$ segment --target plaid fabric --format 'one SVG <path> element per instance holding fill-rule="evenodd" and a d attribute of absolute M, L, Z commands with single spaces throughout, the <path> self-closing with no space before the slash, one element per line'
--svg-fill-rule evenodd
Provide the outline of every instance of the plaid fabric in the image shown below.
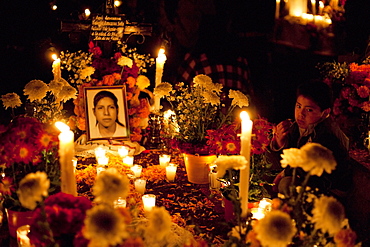
<path fill-rule="evenodd" d="M 239 90 L 245 93 L 252 94 L 253 90 L 252 85 L 250 81 L 250 72 L 248 64 L 247 59 L 239 56 L 233 64 L 212 64 L 204 53 L 197 58 L 193 57 L 189 52 L 185 56 L 183 66 L 180 67 L 178 72 L 180 76 L 179 80 L 187 84 L 191 84 L 193 79 L 196 75 L 203 74 L 210 76 L 214 82 L 222 84 L 225 88 L 230 89 Z"/>

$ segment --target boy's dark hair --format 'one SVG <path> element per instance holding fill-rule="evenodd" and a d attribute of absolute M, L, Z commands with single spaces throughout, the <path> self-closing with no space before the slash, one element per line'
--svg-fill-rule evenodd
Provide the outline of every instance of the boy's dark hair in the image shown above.
<path fill-rule="evenodd" d="M 331 89 L 328 84 L 325 83 L 320 81 L 313 81 L 311 82 L 305 83 L 300 85 L 297 90 L 296 97 L 300 96 L 301 95 L 312 100 L 323 110 L 330 108 L 332 108 L 333 102 L 333 94 Z"/>

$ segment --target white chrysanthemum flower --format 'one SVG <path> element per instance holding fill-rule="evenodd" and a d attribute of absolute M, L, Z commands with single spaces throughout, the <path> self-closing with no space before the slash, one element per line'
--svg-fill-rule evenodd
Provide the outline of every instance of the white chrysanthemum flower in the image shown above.
<path fill-rule="evenodd" d="M 21 106 L 22 104 L 21 100 L 19 95 L 13 92 L 14 93 L 8 93 L 4 95 L 1 96 L 1 99 L 6 110 L 9 106 L 11 108 L 15 108 Z"/>
<path fill-rule="evenodd" d="M 162 82 L 164 83 L 161 83 L 157 86 L 154 88 L 154 92 L 153 92 L 155 96 L 159 96 L 161 98 L 165 96 L 170 96 L 170 92 L 172 91 L 172 86 L 171 84 L 167 82 Z"/>
<path fill-rule="evenodd" d="M 48 191 L 50 184 L 49 180 L 46 173 L 38 171 L 35 173 L 29 173 L 20 181 L 19 188 L 17 191 L 18 196 L 22 206 L 31 210 L 35 209 L 37 205 L 37 202 L 41 202 L 44 197 L 48 196 Z"/>
<path fill-rule="evenodd" d="M 49 89 L 48 85 L 43 82 L 44 81 L 38 80 L 32 80 L 28 83 L 27 83 L 23 91 L 24 91 L 24 95 L 28 95 L 28 98 L 31 102 L 35 100 L 40 100 L 45 97 Z"/>
<path fill-rule="evenodd" d="M 194 86 L 197 87 L 210 88 L 214 86 L 212 80 L 209 76 L 202 74 L 198 74 L 200 75 L 196 75 L 193 79 Z"/>
<path fill-rule="evenodd" d="M 87 211 L 86 215 L 85 224 L 85 228 L 83 232 L 84 237 L 90 241 L 89 246 L 103 247 L 114 246 L 122 243 L 124 239 L 128 237 L 128 234 L 126 230 L 126 225 L 124 221 L 124 217 L 117 211 L 113 208 L 109 206 L 102 204 L 103 205 L 98 205 Z"/>
<path fill-rule="evenodd" d="M 257 239 L 260 241 L 262 246 L 267 247 L 286 247 L 291 243 L 294 236 L 297 230 L 290 216 L 286 213 L 279 210 L 273 210 L 265 215 L 265 217 L 259 221 L 257 225 L 255 226 L 255 230 L 257 234 Z"/>
<path fill-rule="evenodd" d="M 325 169 L 325 172 L 330 173 L 335 169 L 337 164 L 331 150 L 328 149 L 320 144 L 316 143 L 308 143 L 301 147 L 301 151 L 305 154 L 306 159 L 302 166 L 303 170 L 307 171 L 305 172 L 310 172 L 311 175 L 314 175 L 321 176 Z"/>
<path fill-rule="evenodd" d="M 281 163 L 282 167 L 286 167 L 288 164 L 292 167 L 301 167 L 304 171 L 308 172 L 313 175 L 321 176 L 324 171 L 331 173 L 335 168 L 337 164 L 333 155 L 331 151 L 320 144 L 316 143 L 307 143 L 299 149 L 295 148 L 287 149 L 283 150 L 282 158 Z"/>
<path fill-rule="evenodd" d="M 204 98 L 204 102 L 207 103 L 211 104 L 212 105 L 219 105 L 221 103 L 220 100 L 219 96 L 215 93 L 210 91 L 204 91 L 202 94 L 202 95 Z"/>
<path fill-rule="evenodd" d="M 70 99 L 75 99 L 77 96 L 77 90 L 73 87 L 69 85 L 65 86 L 63 86 L 61 90 L 57 96 L 61 101 L 65 102 Z"/>
<path fill-rule="evenodd" d="M 282 154 L 281 155 L 282 159 L 281 162 L 281 166 L 284 168 L 288 166 L 289 165 L 292 167 L 300 167 L 301 165 L 304 161 L 301 150 L 297 148 L 292 148 L 288 149 L 284 149 Z"/>
<path fill-rule="evenodd" d="M 123 67 L 124 66 L 128 66 L 126 67 L 132 68 L 133 64 L 133 60 L 130 58 L 125 56 L 121 56 L 118 60 L 117 64 Z"/>
<path fill-rule="evenodd" d="M 232 155 L 228 156 L 224 155 L 220 155 L 215 161 L 215 165 L 217 165 L 217 177 L 219 178 L 223 177 L 228 169 L 233 169 L 237 170 L 246 168 L 246 167 L 248 163 L 245 157 L 240 155 Z"/>
<path fill-rule="evenodd" d="M 146 227 L 146 232 L 151 238 L 155 239 L 159 242 L 165 239 L 166 235 L 171 232 L 172 221 L 169 212 L 163 207 L 154 207 L 150 212 L 148 215 L 148 219 L 149 221 L 147 229 Z"/>
<path fill-rule="evenodd" d="M 93 187 L 93 194 L 95 197 L 95 201 L 112 205 L 115 200 L 120 197 L 125 198 L 127 197 L 129 189 L 129 181 L 126 175 L 122 175 L 114 168 L 110 168 L 100 173 L 97 177 L 96 181 Z"/>
<path fill-rule="evenodd" d="M 95 68 L 91 66 L 88 66 L 84 68 L 80 71 L 80 77 L 81 79 L 85 79 L 89 77 L 93 74 L 94 74 L 95 70 Z"/>
<path fill-rule="evenodd" d="M 312 211 L 313 216 L 312 221 L 315 225 L 315 229 L 321 229 L 322 233 L 328 232 L 332 236 L 340 231 L 345 221 L 345 211 L 343 205 L 334 198 L 332 197 L 323 196 L 315 200 L 314 207 Z"/>
<path fill-rule="evenodd" d="M 240 107 L 240 108 L 249 106 L 249 100 L 247 96 L 238 90 L 234 90 L 230 89 L 229 92 L 229 98 L 233 99 L 231 105 L 235 105 Z"/>
<path fill-rule="evenodd" d="M 143 75 L 139 75 L 136 80 L 136 84 L 140 90 L 142 90 L 150 86 L 150 82 L 149 78 Z"/>

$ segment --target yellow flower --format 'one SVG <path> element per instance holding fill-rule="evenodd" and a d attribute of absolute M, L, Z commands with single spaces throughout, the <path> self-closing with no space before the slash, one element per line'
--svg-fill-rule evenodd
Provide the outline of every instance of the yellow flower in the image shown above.
<path fill-rule="evenodd" d="M 136 84 L 140 90 L 142 90 L 148 87 L 149 85 L 150 87 L 150 80 L 148 79 L 149 78 L 143 75 L 139 75 L 136 80 L 137 80 L 136 83 Z"/>
<path fill-rule="evenodd" d="M 124 239 L 128 237 L 128 234 L 126 230 L 126 224 L 124 223 L 124 219 L 122 215 L 112 207 L 103 204 L 92 207 L 94 208 L 87 211 L 85 222 L 85 228 L 83 232 L 84 237 L 90 240 L 89 246 L 100 247 L 116 246 L 118 244 L 122 243 Z"/>
<path fill-rule="evenodd" d="M 217 165 L 217 177 L 221 178 L 222 177 L 223 177 L 228 169 L 237 169 L 235 170 L 243 169 L 246 167 L 248 162 L 247 161 L 245 157 L 240 155 L 232 155 L 228 156 L 224 155 L 220 155 L 215 161 L 215 165 Z"/>
<path fill-rule="evenodd" d="M 199 87 L 208 88 L 213 87 L 213 83 L 211 78 L 208 76 L 203 74 L 199 74 L 193 78 L 193 82 L 195 87 Z"/>
<path fill-rule="evenodd" d="M 77 90 L 73 87 L 69 85 L 65 85 L 67 86 L 63 86 L 61 90 L 57 96 L 59 100 L 65 102 L 70 99 L 74 99 L 76 98 Z"/>
<path fill-rule="evenodd" d="M 170 92 L 172 91 L 172 86 L 171 84 L 167 82 L 162 82 L 164 83 L 161 83 L 157 86 L 155 88 L 153 94 L 161 98 L 165 96 L 170 96 Z"/>
<path fill-rule="evenodd" d="M 122 175 L 114 168 L 108 168 L 107 170 L 100 173 L 97 177 L 95 183 L 93 187 L 93 194 L 95 197 L 95 201 L 105 203 L 112 205 L 115 200 L 120 197 L 125 198 L 127 197 L 129 189 L 129 181 L 126 175 Z"/>
<path fill-rule="evenodd" d="M 331 151 L 320 144 L 316 143 L 307 143 L 299 149 L 293 148 L 283 150 L 282 158 L 281 163 L 282 167 L 286 167 L 288 164 L 292 167 L 301 167 L 304 171 L 308 172 L 313 175 L 321 176 L 324 171 L 331 173 L 335 168 L 337 164 L 333 155 Z"/>
<path fill-rule="evenodd" d="M 290 216 L 286 213 L 279 210 L 274 210 L 268 213 L 267 213 L 265 217 L 258 222 L 255 228 L 255 232 L 257 233 L 257 239 L 261 242 L 262 246 L 267 247 L 284 247 L 288 246 L 291 242 L 297 230 Z"/>
<path fill-rule="evenodd" d="M 85 79 L 89 77 L 93 74 L 94 74 L 95 70 L 95 68 L 91 66 L 88 66 L 84 68 L 80 71 L 80 78 L 84 80 Z"/>
<path fill-rule="evenodd" d="M 22 103 L 18 94 L 14 93 L 8 93 L 6 94 L 1 96 L 1 100 L 3 101 L 3 106 L 4 106 L 6 110 L 8 107 L 13 108 L 21 106 Z"/>
<path fill-rule="evenodd" d="M 230 89 L 229 92 L 229 98 L 231 98 L 233 99 L 231 105 L 236 105 L 240 107 L 241 108 L 245 106 L 249 106 L 249 100 L 247 96 L 238 90 L 234 90 Z"/>
<path fill-rule="evenodd" d="M 27 83 L 23 91 L 24 91 L 24 95 L 28 95 L 28 98 L 31 102 L 35 100 L 40 100 L 44 98 L 49 90 L 49 88 L 47 84 L 40 80 L 32 80 L 28 83 Z"/>
<path fill-rule="evenodd" d="M 57 96 L 62 89 L 62 88 L 65 84 L 65 80 L 63 79 L 59 79 L 61 80 L 52 80 L 49 84 L 49 89 L 53 94 Z"/>
<path fill-rule="evenodd" d="M 328 232 L 332 236 L 340 231 L 342 227 L 345 222 L 345 213 L 343 205 L 334 198 L 332 197 L 323 196 L 315 200 L 314 207 L 312 211 L 313 216 L 312 221 L 315 225 L 315 229 L 321 229 L 322 233 Z"/>
<path fill-rule="evenodd" d="M 157 239 L 155 240 L 159 242 L 165 239 L 166 235 L 171 232 L 171 228 L 172 224 L 171 217 L 168 211 L 163 207 L 154 207 L 148 216 L 149 221 L 148 226 L 146 229 L 146 233 L 152 238 Z"/>
<path fill-rule="evenodd" d="M 210 91 L 204 91 L 202 95 L 204 98 L 204 102 L 207 103 L 211 104 L 212 105 L 218 105 L 220 104 L 220 100 L 219 96 L 215 93 Z"/>
<path fill-rule="evenodd" d="M 38 202 L 42 201 L 44 196 L 45 198 L 48 194 L 48 190 L 50 185 L 50 182 L 47 177 L 47 173 L 38 171 L 35 173 L 29 173 L 20 181 L 19 188 L 17 192 L 20 201 L 23 207 L 33 210 L 36 208 Z"/>
<path fill-rule="evenodd" d="M 123 67 L 124 66 L 128 66 L 126 67 L 132 68 L 133 64 L 133 60 L 130 58 L 125 56 L 121 56 L 118 60 L 117 64 Z"/>

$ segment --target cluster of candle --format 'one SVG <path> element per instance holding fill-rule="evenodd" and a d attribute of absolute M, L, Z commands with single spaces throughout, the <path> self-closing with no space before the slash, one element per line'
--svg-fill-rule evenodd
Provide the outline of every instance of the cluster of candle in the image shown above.
<path fill-rule="evenodd" d="M 177 170 L 177 166 L 175 164 L 171 163 L 170 164 L 171 156 L 166 154 L 162 154 L 160 155 L 159 156 L 159 162 L 161 167 L 166 169 L 166 177 L 168 181 L 173 182 L 175 179 Z"/>
<path fill-rule="evenodd" d="M 331 18 L 323 16 L 323 11 L 325 6 L 323 1 L 310 0 L 311 4 L 311 12 L 309 15 L 307 8 L 308 4 L 308 0 L 284 0 L 284 5 L 286 10 L 288 11 L 290 16 L 299 17 L 303 19 L 301 20 L 313 22 L 318 25 L 325 27 L 329 26 L 331 23 Z M 281 0 L 276 0 L 275 17 L 277 20 L 280 16 L 280 10 Z M 338 1 L 333 0 L 329 3 L 334 9 L 338 8 Z"/>

